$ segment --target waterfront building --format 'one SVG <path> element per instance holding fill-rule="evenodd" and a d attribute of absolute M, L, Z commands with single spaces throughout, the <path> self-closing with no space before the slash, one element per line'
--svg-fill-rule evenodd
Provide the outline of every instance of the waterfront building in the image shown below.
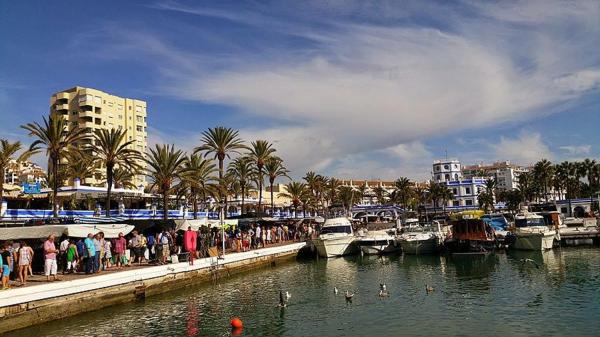
<path fill-rule="evenodd" d="M 463 175 L 460 161 L 456 159 L 450 160 L 437 160 L 433 162 L 432 169 L 432 178 L 434 182 L 445 184 L 453 195 L 453 199 L 448 201 L 446 207 L 450 209 L 472 209 L 479 207 L 478 198 L 479 193 L 485 185 L 485 179 L 480 177 L 471 177 L 467 179 L 463 177 Z"/>
<path fill-rule="evenodd" d="M 16 185 L 20 185 L 24 183 L 35 183 L 46 184 L 47 180 L 47 176 L 46 172 L 43 168 L 36 164 L 32 162 L 28 161 L 19 162 L 15 160 L 11 160 L 5 169 L 3 177 L 5 184 Z"/>
<path fill-rule="evenodd" d="M 455 159 L 450 160 L 443 160 L 445 161 L 438 160 L 434 161 L 433 166 L 432 175 L 433 173 L 433 179 L 435 182 L 442 183 L 453 181 L 461 181 L 462 177 L 461 165 L 459 161 Z"/>
<path fill-rule="evenodd" d="M 362 188 L 362 186 L 366 186 L 365 194 L 362 199 L 358 203 L 358 205 L 364 206 L 380 204 L 380 201 L 378 201 L 374 192 L 375 188 L 379 187 L 383 188 L 388 195 L 394 191 L 394 187 L 395 185 L 394 181 L 386 181 L 379 179 L 340 179 L 340 185 L 350 187 L 357 189 Z"/>
<path fill-rule="evenodd" d="M 144 154 L 147 149 L 147 105 L 145 101 L 117 96 L 95 89 L 76 86 L 53 94 L 50 101 L 50 112 L 56 112 L 68 120 L 70 128 L 85 128 L 88 139 L 77 145 L 91 144 L 95 130 L 102 129 L 125 129 L 128 141 L 134 141 L 133 148 Z M 104 184 L 101 169 L 92 176 L 88 177 L 81 177 L 81 183 L 96 186 Z M 137 186 L 146 186 L 144 175 L 135 176 L 133 183 Z M 146 167 L 144 162 L 140 160 L 141 167 Z"/>
<path fill-rule="evenodd" d="M 528 168 L 513 164 L 509 161 L 499 161 L 491 164 L 483 164 L 483 163 L 472 165 L 463 166 L 462 171 L 463 176 L 468 179 L 473 178 L 492 178 L 496 180 L 498 190 L 512 190 L 518 188 L 518 178 L 521 173 L 528 172 Z"/>

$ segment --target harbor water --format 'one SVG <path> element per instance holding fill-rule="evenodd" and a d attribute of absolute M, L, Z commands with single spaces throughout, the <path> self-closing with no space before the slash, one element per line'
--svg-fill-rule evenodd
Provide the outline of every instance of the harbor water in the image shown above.
<path fill-rule="evenodd" d="M 435 255 L 419 256 L 353 257 L 292 262 L 231 277 L 214 284 L 206 284 L 84 314 L 13 332 L 9 336 L 228 336 L 233 332 L 229 327 L 230 317 L 239 316 L 245 324 L 241 336 L 396 336 L 404 335 L 438 336 L 599 336 L 600 327 L 600 248 L 562 248 L 547 252 L 513 252 L 476 256 L 447 257 Z M 287 307 L 281 310 L 277 305 L 280 289 L 291 294 Z M 390 297 L 378 297 L 380 281 L 386 283 Z M 356 293 L 351 303 L 346 301 L 342 293 L 346 290 Z M 533 259 L 538 265 L 521 261 L 525 258 Z M 425 292 L 426 283 L 435 289 L 431 292 Z M 334 286 L 341 291 L 334 295 Z"/>

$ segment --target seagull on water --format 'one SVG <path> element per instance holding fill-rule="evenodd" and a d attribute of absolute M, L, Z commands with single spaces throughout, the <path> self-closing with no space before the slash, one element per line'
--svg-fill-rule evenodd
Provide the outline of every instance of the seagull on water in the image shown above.
<path fill-rule="evenodd" d="M 345 296 L 346 301 L 352 301 L 352 299 L 354 295 L 354 293 L 351 293 L 347 290 L 346 289 Z"/>
<path fill-rule="evenodd" d="M 524 258 L 526 259 L 520 259 L 520 262 L 523 264 L 531 263 L 534 264 L 537 269 L 541 268 L 540 267 L 538 263 L 534 260 L 529 258 Z"/>
<path fill-rule="evenodd" d="M 389 293 L 388 292 L 381 289 L 379 291 L 379 297 L 383 298 L 384 297 L 388 297 L 389 295 Z"/>
<path fill-rule="evenodd" d="M 284 297 L 283 291 L 280 290 L 279 295 L 279 302 L 278 306 L 282 308 L 285 308 L 287 305 L 287 303 Z"/>
<path fill-rule="evenodd" d="M 291 298 L 291 294 L 287 291 L 285 293 L 286 301 L 290 299 Z"/>
<path fill-rule="evenodd" d="M 428 284 L 426 284 L 425 287 L 426 292 L 429 293 L 434 291 L 434 288 L 432 287 Z"/>
<path fill-rule="evenodd" d="M 338 289 L 335 285 L 333 290 L 335 295 L 339 294 L 338 293 Z"/>
<path fill-rule="evenodd" d="M 380 290 L 384 292 L 387 292 L 387 287 L 385 283 L 380 283 Z"/>

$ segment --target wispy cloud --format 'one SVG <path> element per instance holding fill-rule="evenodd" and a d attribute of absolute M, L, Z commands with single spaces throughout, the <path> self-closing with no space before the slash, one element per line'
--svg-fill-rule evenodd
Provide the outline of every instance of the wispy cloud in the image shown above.
<path fill-rule="evenodd" d="M 557 111 L 557 106 L 598 90 L 600 82 L 600 63 L 596 51 L 600 35 L 600 8 L 597 2 L 524 1 L 491 3 L 473 3 L 466 1 L 456 11 L 447 6 L 440 7 L 440 14 L 421 2 L 412 2 L 405 7 L 390 3 L 372 6 L 389 14 L 385 17 L 361 16 L 359 20 L 353 19 L 352 10 L 366 5 L 346 3 L 340 16 L 330 9 L 312 10 L 310 19 L 301 15 L 291 24 L 286 24 L 287 15 L 298 9 L 276 10 L 263 7 L 258 10 L 242 9 L 238 11 L 183 5 L 177 2 L 163 2 L 153 5 L 157 9 L 230 21 L 282 34 L 300 33 L 308 42 L 288 48 L 270 48 L 266 42 L 264 47 L 221 57 L 214 61 L 198 48 L 175 47 L 169 40 L 140 31 L 122 31 L 111 37 L 122 58 L 134 54 L 160 69 L 160 89 L 175 97 L 229 106 L 244 114 L 283 121 L 277 128 L 252 126 L 241 131 L 245 136 L 274 139 L 282 155 L 289 158 L 289 165 L 298 170 L 317 169 L 346 175 L 370 172 L 382 175 L 390 174 L 394 154 L 416 162 L 421 170 L 430 170 L 421 163 L 432 158 L 421 140 L 434 136 L 448 135 L 507 122 L 525 121 Z M 538 133 L 502 138 L 490 148 L 499 159 L 510 159 L 528 163 L 553 154 Z M 380 163 L 369 159 L 369 154 L 387 149 L 390 155 Z M 423 23 L 415 15 L 429 13 L 432 24 Z"/>

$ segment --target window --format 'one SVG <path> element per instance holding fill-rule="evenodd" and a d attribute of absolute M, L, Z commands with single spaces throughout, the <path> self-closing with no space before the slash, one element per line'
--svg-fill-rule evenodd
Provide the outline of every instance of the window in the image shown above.
<path fill-rule="evenodd" d="M 457 188 L 453 188 L 453 190 L 452 191 L 454 195 L 457 195 Z"/>
<path fill-rule="evenodd" d="M 445 164 L 447 165 L 444 165 L 444 169 L 447 170 L 449 170 L 449 165 Z"/>
<path fill-rule="evenodd" d="M 457 200 L 453 200 L 453 206 L 460 206 L 460 202 Z"/>
<path fill-rule="evenodd" d="M 117 110 L 123 110 L 123 105 L 122 104 L 118 104 L 117 108 L 119 109 Z"/>
<path fill-rule="evenodd" d="M 465 191 L 467 195 L 471 194 L 471 188 L 470 187 L 466 187 L 465 190 Z"/>
<path fill-rule="evenodd" d="M 142 107 L 140 106 L 136 106 L 136 112 L 141 112 L 142 111 Z"/>
<path fill-rule="evenodd" d="M 144 127 L 144 132 L 147 132 L 147 127 Z"/>
<path fill-rule="evenodd" d="M 141 123 L 143 120 L 142 116 L 138 115 L 136 117 L 137 122 Z"/>
<path fill-rule="evenodd" d="M 132 110 L 132 107 L 130 106 L 128 106 L 128 110 Z"/>
<path fill-rule="evenodd" d="M 94 103 L 97 104 L 101 104 L 102 102 L 102 101 L 101 97 L 97 96 L 95 96 L 94 99 Z"/>
<path fill-rule="evenodd" d="M 454 176 L 454 180 L 458 181 L 459 179 L 459 178 L 458 174 L 455 174 Z"/>
<path fill-rule="evenodd" d="M 143 130 L 142 126 L 136 126 L 136 131 L 138 132 L 142 132 Z"/>
<path fill-rule="evenodd" d="M 71 115 L 72 114 L 73 115 L 77 115 L 78 113 L 78 111 L 72 111 Z"/>
<path fill-rule="evenodd" d="M 118 115 L 118 119 L 121 120 L 123 119 L 123 115 Z"/>
<path fill-rule="evenodd" d="M 441 177 L 439 176 L 441 175 L 436 175 L 436 180 L 439 181 Z"/>
<path fill-rule="evenodd" d="M 146 117 L 143 118 L 145 124 L 147 121 Z"/>
<path fill-rule="evenodd" d="M 450 175 L 449 174 L 445 174 L 445 180 L 448 181 L 450 180 Z"/>
<path fill-rule="evenodd" d="M 473 204 L 473 200 L 467 199 L 469 200 L 465 200 L 465 205 L 468 206 L 472 206 Z"/>

